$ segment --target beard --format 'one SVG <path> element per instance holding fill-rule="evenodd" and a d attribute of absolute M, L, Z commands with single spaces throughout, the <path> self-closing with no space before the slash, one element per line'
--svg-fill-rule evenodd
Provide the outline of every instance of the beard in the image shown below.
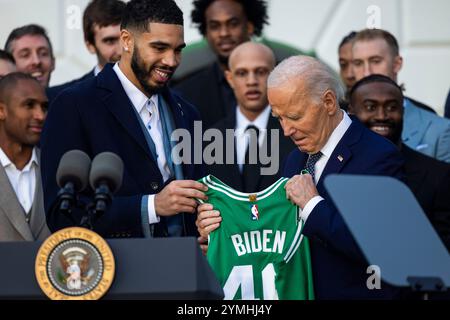
<path fill-rule="evenodd" d="M 401 138 L 403 127 L 403 121 L 398 122 L 390 121 L 392 120 L 388 120 L 386 121 L 381 121 L 371 122 L 370 124 L 371 126 L 376 125 L 387 125 L 391 127 L 392 129 L 392 133 L 385 137 L 388 139 L 393 143 L 398 146 L 401 142 Z"/>
<path fill-rule="evenodd" d="M 153 67 L 149 67 L 149 70 L 146 69 L 145 64 L 140 55 L 137 47 L 135 45 L 131 63 L 131 68 L 135 75 L 138 81 L 146 93 L 149 97 L 155 94 L 159 93 L 163 90 L 165 86 L 153 86 L 149 84 L 149 81 Z"/>

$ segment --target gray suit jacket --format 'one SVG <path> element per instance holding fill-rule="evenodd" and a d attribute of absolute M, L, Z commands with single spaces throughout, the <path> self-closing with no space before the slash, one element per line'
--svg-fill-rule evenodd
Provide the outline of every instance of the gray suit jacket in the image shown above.
<path fill-rule="evenodd" d="M 25 241 L 44 240 L 51 234 L 46 224 L 43 200 L 42 181 L 41 183 L 40 169 L 36 170 L 36 187 L 33 204 L 30 217 L 30 223 L 27 223 L 24 211 L 18 200 L 13 188 L 3 167 L 0 165 L 0 241 Z"/>
<path fill-rule="evenodd" d="M 440 117 L 435 114 L 431 113 L 416 106 L 410 101 L 406 107 L 405 105 L 404 122 L 404 127 L 402 133 L 402 139 L 404 143 L 412 149 L 436 159 L 446 162 L 450 162 L 450 120 L 445 118 Z"/>

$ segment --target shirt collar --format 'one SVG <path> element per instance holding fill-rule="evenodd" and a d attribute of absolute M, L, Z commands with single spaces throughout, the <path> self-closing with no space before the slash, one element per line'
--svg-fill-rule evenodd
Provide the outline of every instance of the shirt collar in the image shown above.
<path fill-rule="evenodd" d="M 345 111 L 341 110 L 343 114 L 343 118 L 339 124 L 333 131 L 327 142 L 323 148 L 321 150 L 322 154 L 328 158 L 330 158 L 334 150 L 344 135 L 347 130 L 350 126 L 352 122 L 352 121 Z"/>
<path fill-rule="evenodd" d="M 149 98 L 132 83 L 125 75 L 120 68 L 118 63 L 116 63 L 113 68 L 117 75 L 128 97 L 136 110 L 140 114 L 142 110 L 145 106 Z M 155 104 L 157 107 L 157 95 L 155 94 L 150 98 Z"/>
<path fill-rule="evenodd" d="M 99 65 L 96 65 L 94 69 L 94 76 L 97 76 L 102 70 Z"/>
<path fill-rule="evenodd" d="M 33 148 L 32 155 L 30 160 L 26 165 L 22 171 L 27 171 L 32 165 L 39 166 L 39 163 L 37 155 L 36 148 Z M 5 168 L 11 165 L 14 165 L 4 151 L 0 148 L 0 161 L 3 168 Z"/>
<path fill-rule="evenodd" d="M 236 112 L 236 129 L 239 130 L 245 131 L 245 130 L 249 125 L 253 125 L 257 127 L 260 131 L 268 128 L 267 127 L 267 126 L 270 114 L 270 110 L 271 110 L 269 106 L 266 106 L 266 107 L 262 113 L 253 121 L 248 120 L 242 112 L 238 105 Z"/>

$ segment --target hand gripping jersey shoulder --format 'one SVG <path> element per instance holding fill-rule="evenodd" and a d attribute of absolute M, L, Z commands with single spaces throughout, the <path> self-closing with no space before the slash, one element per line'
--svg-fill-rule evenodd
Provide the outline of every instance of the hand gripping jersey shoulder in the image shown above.
<path fill-rule="evenodd" d="M 262 299 L 266 300 L 275 299 L 314 299 L 308 239 L 301 234 L 303 222 L 299 220 L 298 207 L 287 201 L 284 187 L 288 179 L 283 177 L 263 191 L 253 194 L 242 193 L 231 188 L 212 175 L 210 175 L 198 180 L 208 186 L 207 196 L 214 209 L 221 212 L 222 220 L 220 227 L 210 234 L 207 258 L 211 266 L 224 289 L 225 299 Z"/>

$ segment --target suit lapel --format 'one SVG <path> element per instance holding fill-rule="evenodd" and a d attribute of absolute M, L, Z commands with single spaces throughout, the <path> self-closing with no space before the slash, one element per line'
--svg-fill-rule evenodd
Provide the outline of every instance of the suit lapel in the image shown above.
<path fill-rule="evenodd" d="M 410 146 L 414 146 L 413 149 L 419 145 L 426 131 L 431 124 L 431 119 L 424 119 L 421 115 L 421 110 L 410 103 L 409 101 L 405 100 L 407 104 L 404 111 L 404 121 L 405 125 L 402 132 L 402 139 L 406 144 Z"/>
<path fill-rule="evenodd" d="M 156 161 L 152 155 L 138 120 L 134 107 L 125 92 L 116 74 L 111 65 L 107 65 L 101 73 L 97 77 L 97 84 L 98 88 L 107 89 L 107 90 L 101 90 L 101 99 L 105 106 L 112 114 L 125 131 L 130 135 L 141 148 L 151 161 L 156 171 L 159 172 Z"/>
<path fill-rule="evenodd" d="M 29 226 L 25 218 L 25 214 L 23 209 L 20 204 L 14 191 L 12 187 L 8 177 L 3 167 L 0 165 L 0 184 L 2 192 L 0 192 L 0 208 L 4 213 L 14 227 L 22 236 L 25 240 L 29 241 L 33 241 L 34 239 Z"/>
<path fill-rule="evenodd" d="M 187 120 L 182 107 L 180 103 L 175 99 L 168 88 L 165 88 L 161 94 L 164 103 L 161 107 L 167 107 L 169 114 L 167 115 L 172 117 L 174 124 L 174 130 L 179 129 L 184 129 L 188 131 L 194 135 L 191 140 L 191 150 L 195 150 L 194 145 L 195 141 L 195 133 L 190 130 L 190 125 Z M 187 164 L 186 163 L 181 166 L 185 178 L 192 177 L 194 170 L 194 161 L 191 161 L 191 163 Z M 168 139 L 171 139 L 170 135 Z M 202 134 L 202 132 L 199 133 Z M 194 157 L 194 155 L 191 156 Z M 194 160 L 194 158 L 191 159 Z"/>
<path fill-rule="evenodd" d="M 355 117 L 351 117 L 352 123 L 343 136 L 333 151 L 322 173 L 317 185 L 319 192 L 322 192 L 323 186 L 323 181 L 326 176 L 332 173 L 335 174 L 340 173 L 344 166 L 350 159 L 352 157 L 351 146 L 360 140 L 364 127 Z"/>
<path fill-rule="evenodd" d="M 33 201 L 33 205 L 31 209 L 30 227 L 35 239 L 39 239 L 42 232 L 44 232 L 44 227 L 46 230 L 45 210 L 44 210 L 42 185 L 40 171 L 39 167 L 36 171 L 36 186 Z M 40 159 L 39 152 L 38 153 L 38 159 Z M 47 231 L 44 233 L 48 233 Z"/>
<path fill-rule="evenodd" d="M 347 145 L 341 141 L 336 147 L 331 156 L 328 160 L 326 165 L 323 171 L 317 184 L 318 187 L 323 185 L 323 178 L 332 173 L 340 173 L 342 169 L 351 157 L 352 153 Z"/>

